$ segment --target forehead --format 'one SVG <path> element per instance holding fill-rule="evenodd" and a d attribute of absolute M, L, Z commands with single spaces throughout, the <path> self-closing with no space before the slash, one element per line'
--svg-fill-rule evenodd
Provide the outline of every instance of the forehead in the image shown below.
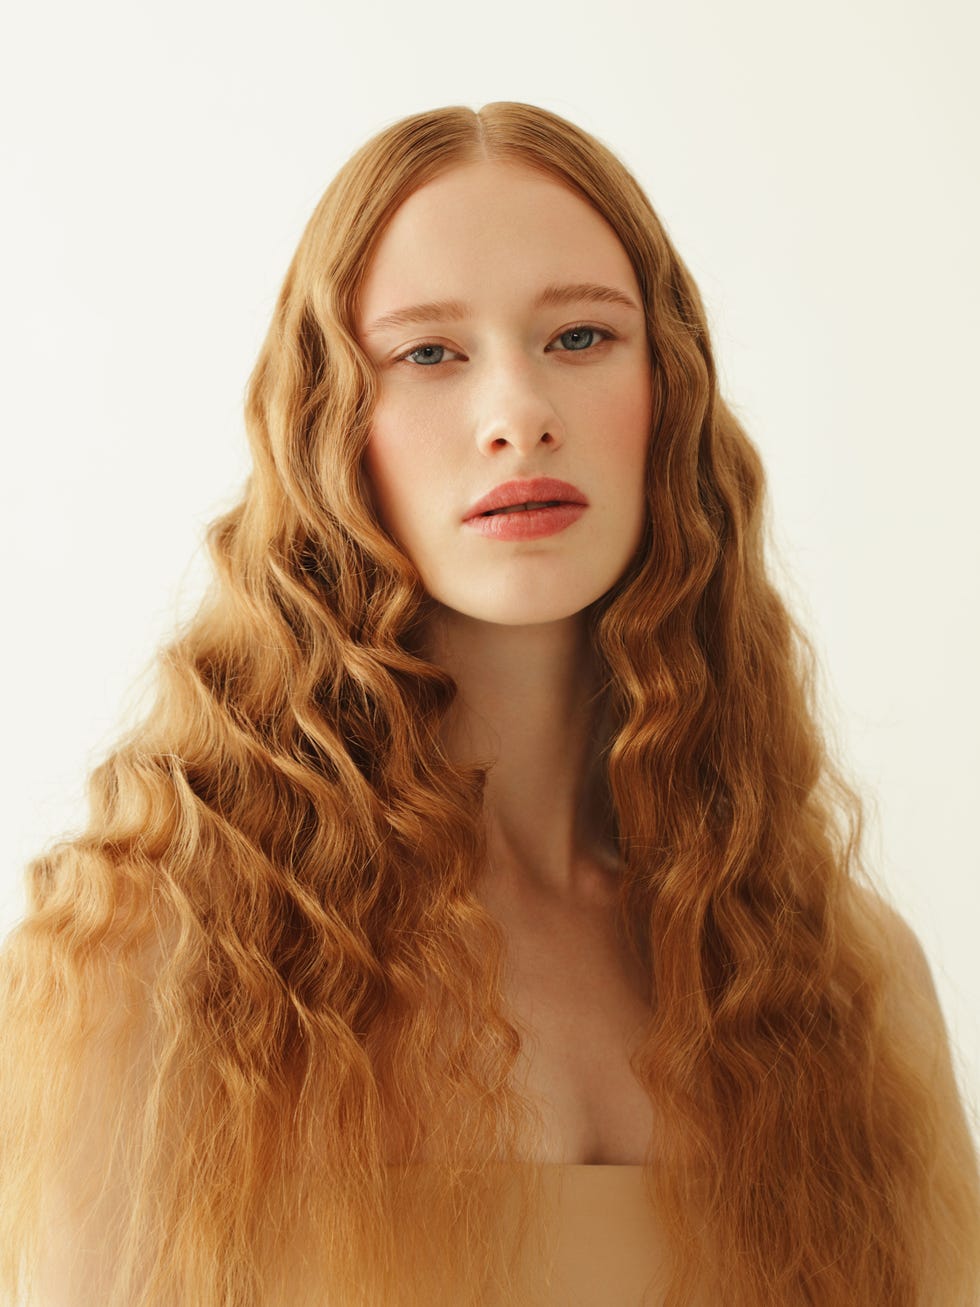
<path fill-rule="evenodd" d="M 361 332 L 376 316 L 417 300 L 456 297 L 478 304 L 489 304 L 499 296 L 532 299 L 539 287 L 552 282 L 606 282 L 640 296 L 630 259 L 610 224 L 580 195 L 561 181 L 518 164 L 483 161 L 456 167 L 413 192 L 395 212 L 373 252 L 358 297 L 357 322 Z"/>

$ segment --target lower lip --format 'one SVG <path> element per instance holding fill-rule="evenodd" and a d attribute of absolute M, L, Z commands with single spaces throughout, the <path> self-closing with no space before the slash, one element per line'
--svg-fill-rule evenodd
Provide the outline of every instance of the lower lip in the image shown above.
<path fill-rule="evenodd" d="M 490 537 L 502 540 L 528 540 L 548 536 L 565 529 L 580 518 L 588 506 L 581 504 L 563 504 L 553 507 L 518 511 L 511 513 L 502 513 L 485 516 L 481 515 L 465 520 L 464 525 Z"/>

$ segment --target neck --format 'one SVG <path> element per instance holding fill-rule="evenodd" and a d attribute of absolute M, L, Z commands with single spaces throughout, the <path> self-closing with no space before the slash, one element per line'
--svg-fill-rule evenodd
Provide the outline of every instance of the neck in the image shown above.
<path fill-rule="evenodd" d="M 428 657 L 452 675 L 460 691 L 443 725 L 442 735 L 447 754 L 454 762 L 491 764 L 485 794 L 490 872 L 522 880 L 560 896 L 570 896 L 594 877 L 597 861 L 609 857 L 598 802 L 596 753 L 601 734 L 600 673 L 584 616 L 523 627 L 485 623 L 444 608 L 432 630 Z"/>

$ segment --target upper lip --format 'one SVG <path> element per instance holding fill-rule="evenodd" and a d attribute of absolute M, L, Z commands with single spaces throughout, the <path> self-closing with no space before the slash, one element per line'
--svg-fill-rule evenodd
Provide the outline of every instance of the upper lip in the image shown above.
<path fill-rule="evenodd" d="M 511 480 L 497 486 L 467 509 L 464 521 L 492 510 L 533 502 L 559 501 L 565 503 L 588 505 L 588 499 L 578 488 L 566 482 L 551 478 L 536 478 Z"/>

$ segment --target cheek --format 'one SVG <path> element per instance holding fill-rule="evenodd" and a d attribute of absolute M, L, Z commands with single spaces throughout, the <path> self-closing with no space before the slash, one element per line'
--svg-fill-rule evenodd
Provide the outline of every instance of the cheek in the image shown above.
<path fill-rule="evenodd" d="M 603 428 L 608 434 L 608 453 L 625 475 L 631 476 L 644 467 L 652 419 L 652 387 L 648 373 L 640 377 L 635 377 L 614 392 L 604 413 Z"/>
<path fill-rule="evenodd" d="M 370 488 L 379 520 L 390 533 L 397 518 L 397 500 L 395 490 L 400 481 L 400 470 L 397 465 L 398 449 L 397 444 L 386 436 L 383 429 L 374 425 L 363 453 L 362 463 L 366 479 Z"/>
<path fill-rule="evenodd" d="M 630 535 L 633 549 L 639 542 L 647 515 L 647 463 L 652 417 L 652 389 L 648 379 L 639 379 L 635 377 L 618 389 L 607 410 L 603 428 L 607 435 L 603 443 L 606 456 L 604 462 L 608 469 L 609 491 L 621 516 L 622 529 Z"/>
<path fill-rule="evenodd" d="M 362 456 L 362 466 L 374 499 L 378 519 L 395 539 L 403 540 L 412 534 L 413 527 L 419 520 L 427 490 L 431 491 L 435 471 L 425 432 L 412 425 L 411 417 L 376 411 L 371 425 L 370 434 Z"/>
<path fill-rule="evenodd" d="M 362 457 L 363 467 L 377 493 L 379 502 L 395 515 L 400 504 L 406 513 L 412 504 L 437 488 L 453 455 L 452 431 L 459 429 L 459 423 L 442 406 L 427 398 L 411 403 L 400 402 L 397 395 L 378 403 L 372 416 L 370 432 Z"/>

